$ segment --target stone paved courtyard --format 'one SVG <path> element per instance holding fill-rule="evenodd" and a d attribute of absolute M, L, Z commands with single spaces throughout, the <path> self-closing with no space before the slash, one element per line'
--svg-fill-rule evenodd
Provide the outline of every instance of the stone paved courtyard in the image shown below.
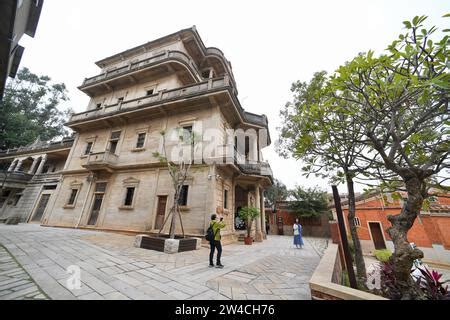
<path fill-rule="evenodd" d="M 209 248 L 203 248 L 199 250 L 169 255 L 159 252 L 133 247 L 134 236 L 94 231 L 44 227 L 34 224 L 6 225 L 0 224 L 0 243 L 6 250 L 0 248 L 0 299 L 27 299 L 33 297 L 37 299 L 139 299 L 190 299 L 197 300 L 220 299 L 310 299 L 308 282 L 327 245 L 327 239 L 305 238 L 305 246 L 302 250 L 294 248 L 291 236 L 269 236 L 267 241 L 246 246 L 241 242 L 225 246 L 222 261 L 224 269 L 208 268 Z M 66 286 L 71 275 L 67 272 L 67 268 L 74 265 L 80 268 L 81 288 L 70 290 Z M 17 276 L 17 281 L 8 277 Z"/>

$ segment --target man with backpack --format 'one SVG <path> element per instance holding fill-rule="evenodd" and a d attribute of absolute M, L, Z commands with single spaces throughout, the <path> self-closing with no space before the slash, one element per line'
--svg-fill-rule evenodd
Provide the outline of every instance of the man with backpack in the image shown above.
<path fill-rule="evenodd" d="M 215 249 L 217 248 L 217 253 L 216 268 L 223 268 L 224 266 L 222 265 L 220 260 L 222 251 L 220 229 L 224 228 L 225 224 L 223 221 L 223 217 L 221 217 L 219 222 L 217 222 L 217 215 L 212 213 L 211 218 L 210 226 L 207 231 L 206 238 L 210 243 L 209 267 L 214 267 L 213 261 Z"/>

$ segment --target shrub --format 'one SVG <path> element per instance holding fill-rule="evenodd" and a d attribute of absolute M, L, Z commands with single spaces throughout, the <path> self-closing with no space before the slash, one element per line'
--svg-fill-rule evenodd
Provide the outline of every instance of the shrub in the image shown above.
<path fill-rule="evenodd" d="M 384 250 L 375 250 L 374 252 L 374 256 L 381 262 L 388 262 L 390 257 L 391 257 L 392 253 L 391 251 L 387 249 L 382 249 Z"/>
<path fill-rule="evenodd" d="M 450 292 L 448 289 L 448 285 L 445 285 L 445 283 L 450 282 L 450 280 L 444 281 L 439 281 L 443 275 L 434 270 L 430 271 L 425 267 L 423 268 L 418 268 L 422 275 L 418 280 L 418 284 L 423 292 L 426 298 L 430 300 L 450 300 Z"/>

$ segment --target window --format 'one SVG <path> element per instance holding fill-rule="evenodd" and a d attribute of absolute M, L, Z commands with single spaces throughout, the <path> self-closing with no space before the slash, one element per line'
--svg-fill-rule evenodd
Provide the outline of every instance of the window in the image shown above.
<path fill-rule="evenodd" d="M 71 192 L 69 199 L 67 203 L 67 205 L 74 205 L 77 193 L 78 193 L 78 189 L 72 189 Z"/>
<path fill-rule="evenodd" d="M 191 141 L 192 145 L 193 144 L 192 134 L 192 126 L 187 126 L 183 127 L 183 137 L 182 135 L 183 142 L 187 143 L 187 142 Z"/>
<path fill-rule="evenodd" d="M 224 203 L 223 205 L 224 209 L 228 209 L 228 191 L 226 188 L 224 191 L 224 200 L 223 198 Z"/>
<path fill-rule="evenodd" d="M 109 150 L 111 153 L 115 153 L 117 146 L 117 141 L 112 141 L 110 142 L 110 146 Z"/>
<path fill-rule="evenodd" d="M 132 206 L 134 194 L 135 192 L 135 187 L 127 187 L 126 190 L 126 194 L 125 199 L 124 206 Z"/>
<path fill-rule="evenodd" d="M 17 206 L 18 203 L 22 196 L 22 194 L 20 193 L 15 195 L 14 194 L 13 202 L 13 206 Z"/>
<path fill-rule="evenodd" d="M 99 182 L 97 184 L 96 182 L 95 192 L 98 193 L 96 192 L 100 193 L 104 193 L 106 189 L 106 182 Z"/>
<path fill-rule="evenodd" d="M 180 196 L 178 200 L 178 205 L 185 206 L 187 205 L 188 190 L 189 186 L 185 185 L 183 185 L 181 190 L 180 192 Z"/>
<path fill-rule="evenodd" d="M 146 135 L 146 133 L 139 133 L 137 139 L 136 148 L 143 148 L 144 146 Z"/>
<path fill-rule="evenodd" d="M 250 139 L 247 135 L 245 138 L 245 158 L 248 162 L 249 159 L 250 147 Z"/>
<path fill-rule="evenodd" d="M 121 131 L 115 131 L 111 133 L 109 148 L 109 151 L 114 154 L 116 151 L 118 142 L 120 137 Z"/>
<path fill-rule="evenodd" d="M 204 70 L 202 74 L 203 78 L 209 78 L 210 70 L 208 69 L 206 70 Z"/>
<path fill-rule="evenodd" d="M 146 90 L 146 95 L 149 96 L 153 94 L 154 94 L 154 89 L 148 89 L 150 90 Z"/>
<path fill-rule="evenodd" d="M 84 154 L 87 155 L 91 153 L 92 145 L 93 147 L 93 142 L 88 142 L 86 146 L 86 148 Z"/>
<path fill-rule="evenodd" d="M 355 217 L 354 220 L 354 225 L 357 226 L 361 226 L 360 220 L 359 217 Z"/>
<path fill-rule="evenodd" d="M 48 173 L 50 168 L 50 166 L 48 165 L 44 165 L 42 172 L 43 173 Z"/>
<path fill-rule="evenodd" d="M 47 185 L 43 187 L 43 190 L 54 190 L 56 189 L 56 185 Z"/>

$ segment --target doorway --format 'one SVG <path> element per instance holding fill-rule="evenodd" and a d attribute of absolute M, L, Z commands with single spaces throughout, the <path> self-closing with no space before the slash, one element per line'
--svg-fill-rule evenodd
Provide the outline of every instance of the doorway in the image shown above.
<path fill-rule="evenodd" d="M 158 196 L 157 215 L 156 214 L 155 229 L 159 230 L 162 226 L 164 222 L 165 215 L 166 209 L 167 200 L 167 196 Z"/>
<path fill-rule="evenodd" d="M 34 214 L 31 220 L 31 222 L 40 222 L 41 220 L 47 205 L 50 197 L 50 194 L 42 194 L 38 205 Z"/>
<path fill-rule="evenodd" d="M 386 245 L 384 239 L 382 230 L 380 222 L 369 222 L 369 227 L 373 242 L 376 250 L 386 249 Z"/>
<path fill-rule="evenodd" d="M 104 196 L 104 195 L 106 188 L 106 183 L 96 183 L 95 191 L 94 196 L 93 203 L 90 216 L 88 221 L 88 225 L 96 225 L 99 214 Z"/>

